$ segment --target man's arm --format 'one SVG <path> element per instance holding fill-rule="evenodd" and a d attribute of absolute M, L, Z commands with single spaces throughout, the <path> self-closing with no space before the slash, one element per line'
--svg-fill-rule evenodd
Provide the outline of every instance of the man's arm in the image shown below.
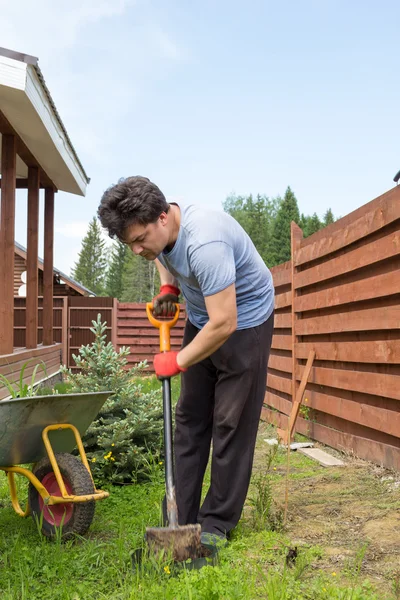
<path fill-rule="evenodd" d="M 237 312 L 235 283 L 218 293 L 204 298 L 207 310 L 209 316 L 209 320 L 205 326 L 187 346 L 180 351 L 177 357 L 177 362 L 178 366 L 185 369 L 209 356 L 219 348 L 230 336 L 237 329 Z"/>
<path fill-rule="evenodd" d="M 178 283 L 176 279 L 161 263 L 158 259 L 155 259 L 154 261 L 156 265 L 158 272 L 159 272 L 161 285 L 172 285 L 176 287 L 178 287 Z"/>

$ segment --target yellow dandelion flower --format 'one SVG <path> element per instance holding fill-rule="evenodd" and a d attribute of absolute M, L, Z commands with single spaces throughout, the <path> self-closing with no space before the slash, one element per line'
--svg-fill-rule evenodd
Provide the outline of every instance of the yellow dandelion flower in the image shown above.
<path fill-rule="evenodd" d="M 96 458 L 94 458 L 96 457 L 92 458 L 91 462 L 96 462 Z"/>
<path fill-rule="evenodd" d="M 115 462 L 115 458 L 113 457 L 111 457 L 111 461 Z"/>
<path fill-rule="evenodd" d="M 332 576 L 335 577 L 336 576 L 336 572 L 332 572 Z"/>
<path fill-rule="evenodd" d="M 163 463 L 163 461 L 161 461 L 160 460 L 159 465 L 162 465 Z"/>
<path fill-rule="evenodd" d="M 164 570 L 166 574 L 170 574 L 170 570 L 168 566 L 166 566 L 165 565 Z"/>
<path fill-rule="evenodd" d="M 273 469 L 275 472 L 277 470 L 275 466 Z"/>
<path fill-rule="evenodd" d="M 116 445 L 113 443 L 110 445 L 113 447 Z"/>

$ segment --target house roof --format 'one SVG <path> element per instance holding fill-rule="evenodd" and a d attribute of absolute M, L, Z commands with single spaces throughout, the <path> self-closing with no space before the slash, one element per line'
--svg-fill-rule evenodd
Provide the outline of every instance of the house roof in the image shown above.
<path fill-rule="evenodd" d="M 18 134 L 48 176 L 59 190 L 81 195 L 85 195 L 87 185 L 90 180 L 86 173 L 68 134 L 65 126 L 57 110 L 38 64 L 38 58 L 3 48 L 0 48 L 0 110 Z M 27 177 L 27 172 L 26 166 L 20 158 L 17 162 L 17 177 Z"/>
<path fill-rule="evenodd" d="M 53 274 L 60 277 L 59 278 L 63 281 L 70 287 L 79 293 L 85 295 L 96 296 L 96 294 L 69 276 L 65 274 L 53 266 Z M 15 242 L 15 253 L 26 261 L 27 255 L 27 249 L 17 242 Z M 38 263 L 39 269 L 43 271 L 44 265 L 43 260 L 39 256 Z"/>

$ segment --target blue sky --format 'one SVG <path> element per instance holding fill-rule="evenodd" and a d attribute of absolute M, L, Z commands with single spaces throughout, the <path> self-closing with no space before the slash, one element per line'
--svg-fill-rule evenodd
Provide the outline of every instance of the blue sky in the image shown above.
<path fill-rule="evenodd" d="M 55 265 L 68 274 L 78 254 L 88 222 L 95 213 L 103 191 L 120 177 L 138 174 L 150 177 L 171 198 L 220 210 L 223 201 L 229 193 L 283 195 L 288 184 L 294 189 L 302 212 L 323 214 L 330 206 L 335 214 L 343 216 L 394 186 L 393 177 L 400 168 L 399 133 L 400 79 L 400 4 L 394 1 L 326 0 L 283 1 L 187 0 L 37 0 L 0 0 L 0 45 L 40 57 L 38 62 L 71 138 L 91 181 L 86 198 L 58 193 L 56 209 Z M 26 244 L 26 199 L 18 195 L 17 241 Z"/>

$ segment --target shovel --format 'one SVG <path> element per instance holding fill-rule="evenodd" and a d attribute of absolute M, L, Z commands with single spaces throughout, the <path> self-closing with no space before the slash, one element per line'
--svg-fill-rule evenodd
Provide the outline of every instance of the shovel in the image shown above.
<path fill-rule="evenodd" d="M 195 559 L 201 556 L 201 526 L 198 524 L 179 526 L 176 500 L 173 463 L 172 421 L 171 408 L 171 383 L 170 378 L 162 378 L 163 401 L 164 437 L 165 467 L 166 501 L 168 522 L 168 527 L 146 528 L 146 538 L 149 549 L 157 556 L 171 556 L 176 562 L 182 562 L 188 559 Z M 168 352 L 170 348 L 170 330 L 178 321 L 180 309 L 176 303 L 176 312 L 172 320 L 159 320 L 154 317 L 152 303 L 146 303 L 146 312 L 150 323 L 160 330 L 160 352 Z"/>

